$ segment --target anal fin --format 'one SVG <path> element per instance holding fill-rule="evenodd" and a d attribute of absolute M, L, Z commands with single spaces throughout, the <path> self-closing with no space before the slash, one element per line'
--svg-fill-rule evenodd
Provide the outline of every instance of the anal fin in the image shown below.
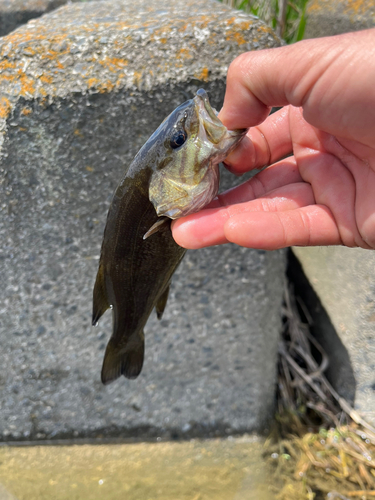
<path fill-rule="evenodd" d="M 168 285 L 166 289 L 164 291 L 159 297 L 155 307 L 157 315 L 157 317 L 159 320 L 161 319 L 166 306 L 169 294 L 170 285 Z"/>
<path fill-rule="evenodd" d="M 110 306 L 106 294 L 104 276 L 104 272 L 103 265 L 100 265 L 98 271 L 94 287 L 93 296 L 93 303 L 92 324 L 96 325 L 99 319 Z"/>

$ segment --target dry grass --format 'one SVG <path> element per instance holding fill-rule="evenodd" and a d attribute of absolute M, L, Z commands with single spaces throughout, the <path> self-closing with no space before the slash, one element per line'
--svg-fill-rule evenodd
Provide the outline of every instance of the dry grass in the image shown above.
<path fill-rule="evenodd" d="M 326 354 L 309 332 L 309 326 L 301 321 L 294 295 L 289 288 L 285 293 L 285 326 L 279 349 L 278 412 L 278 424 L 274 434 L 266 444 L 267 459 L 273 475 L 282 486 L 275 489 L 275 499 L 280 500 L 311 500 L 334 499 L 347 500 L 356 498 L 365 500 L 375 498 L 375 431 L 333 388 L 324 375 L 329 362 Z M 319 364 L 312 353 L 312 348 L 319 352 L 321 360 Z M 307 318 L 308 312 L 304 311 Z"/>

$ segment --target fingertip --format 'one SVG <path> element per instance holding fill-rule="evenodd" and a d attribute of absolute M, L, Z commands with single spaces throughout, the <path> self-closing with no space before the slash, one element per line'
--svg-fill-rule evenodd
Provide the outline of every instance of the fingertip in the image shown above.
<path fill-rule="evenodd" d="M 199 243 L 194 235 L 194 222 L 187 220 L 187 216 L 183 218 L 178 220 L 172 221 L 171 227 L 172 235 L 176 243 L 180 246 L 186 249 L 195 249 L 200 248 Z"/>
<path fill-rule="evenodd" d="M 224 223 L 226 219 L 226 210 L 221 208 L 215 208 L 211 209 L 205 209 L 200 212 L 182 218 L 172 222 L 171 228 L 173 237 L 177 244 L 187 249 L 196 249 L 226 243 L 227 241 L 224 235 L 223 230 Z"/>
<path fill-rule="evenodd" d="M 224 162 L 225 168 L 235 175 L 240 176 L 251 169 L 257 167 L 254 165 L 255 159 L 255 151 L 254 146 L 250 138 L 246 135 L 238 145 L 226 158 Z"/>

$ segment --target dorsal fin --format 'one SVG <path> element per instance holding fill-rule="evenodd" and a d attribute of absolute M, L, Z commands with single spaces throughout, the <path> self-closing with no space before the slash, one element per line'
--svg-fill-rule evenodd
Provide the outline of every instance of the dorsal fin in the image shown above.
<path fill-rule="evenodd" d="M 93 305 L 92 324 L 96 325 L 100 318 L 104 313 L 110 306 L 107 298 L 105 286 L 103 265 L 100 263 L 96 279 L 93 294 Z"/>

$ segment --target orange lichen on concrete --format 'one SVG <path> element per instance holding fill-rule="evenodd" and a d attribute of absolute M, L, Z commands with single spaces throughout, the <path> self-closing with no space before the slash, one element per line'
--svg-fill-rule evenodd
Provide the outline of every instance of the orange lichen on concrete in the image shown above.
<path fill-rule="evenodd" d="M 209 45 L 209 52 L 218 42 L 222 43 L 222 33 L 232 45 L 242 46 L 249 41 L 248 31 L 255 21 L 236 16 L 230 13 L 219 19 L 219 28 L 214 16 L 210 14 L 192 14 L 191 15 L 160 19 L 150 16 L 149 20 L 142 19 L 133 21 L 124 15 L 124 21 L 98 22 L 88 14 L 87 23 L 79 25 L 78 31 L 71 25 L 57 24 L 56 31 L 52 31 L 55 25 L 41 22 L 17 30 L 2 39 L 0 51 L 0 82 L 6 83 L 7 95 L 19 95 L 31 98 L 57 93 L 61 95 L 69 91 L 70 86 L 108 92 L 126 85 L 140 87 L 145 78 L 150 79 L 149 74 L 150 69 L 155 69 L 155 74 L 168 73 L 173 66 L 181 74 L 178 68 L 191 67 L 190 73 L 197 73 L 197 78 L 206 82 L 209 77 L 209 70 L 205 67 L 201 71 L 198 56 L 203 45 Z M 142 31 L 147 68 L 136 63 L 127 47 L 137 46 L 140 27 Z M 178 41 L 170 44 L 170 54 L 164 51 L 172 33 L 178 37 Z M 271 30 L 257 23 L 257 29 L 271 35 Z M 202 66 L 211 64 L 208 55 L 208 61 L 202 62 Z M 91 41 L 87 51 L 87 40 Z"/>
<path fill-rule="evenodd" d="M 178 58 L 187 59 L 191 59 L 194 57 L 191 53 L 189 49 L 185 48 L 182 48 L 177 51 L 176 55 Z"/>
<path fill-rule="evenodd" d="M 102 82 L 98 85 L 98 89 L 100 93 L 110 92 L 114 89 L 115 85 L 114 83 L 113 83 L 109 80 L 105 81 L 107 82 Z"/>
<path fill-rule="evenodd" d="M 9 114 L 11 109 L 11 105 L 9 100 L 7 98 L 3 97 L 1 97 L 0 100 L 0 118 L 6 118 Z"/>
<path fill-rule="evenodd" d="M 35 90 L 35 80 L 30 77 L 28 77 L 20 68 L 17 73 L 17 75 L 14 75 L 15 82 L 19 82 L 21 85 L 20 95 L 26 97 L 27 97 L 34 94 Z"/>
<path fill-rule="evenodd" d="M 330 5 L 325 5 L 323 6 L 321 2 L 318 0 L 310 0 L 307 7 L 307 12 L 310 13 L 311 13 L 324 10 L 329 9 Z"/>
<path fill-rule="evenodd" d="M 32 113 L 32 109 L 28 107 L 24 107 L 21 111 L 21 114 L 24 115 L 28 115 Z"/>
<path fill-rule="evenodd" d="M 207 82 L 208 81 L 209 73 L 209 69 L 206 67 L 204 67 L 199 74 L 195 74 L 194 76 L 199 80 Z"/>
<path fill-rule="evenodd" d="M 232 32 L 228 32 L 226 38 L 227 41 L 236 41 L 237 44 L 240 45 L 247 43 L 247 41 L 244 37 L 243 34 L 237 31 L 230 31 Z"/>
<path fill-rule="evenodd" d="M 95 87 L 95 86 L 99 85 L 100 81 L 96 78 L 90 78 L 87 80 L 87 84 L 89 88 Z"/>
<path fill-rule="evenodd" d="M 226 35 L 226 41 L 235 41 L 239 45 L 244 45 L 248 41 L 244 36 L 249 29 L 253 21 L 244 21 L 239 23 L 237 22 L 234 26 L 227 30 Z M 263 29 L 266 32 L 270 32 L 269 28 L 263 26 L 259 26 L 259 29 Z M 230 25 L 234 23 L 228 22 L 226 23 Z"/>
<path fill-rule="evenodd" d="M 375 16 L 375 0 L 310 0 L 308 4 L 307 11 L 308 14 L 317 14 L 324 15 L 327 11 L 340 14 L 341 15 L 343 14 L 354 19 L 357 16 L 364 16 L 372 18 Z"/>
<path fill-rule="evenodd" d="M 347 6 L 345 10 L 344 9 L 344 13 L 349 14 L 353 14 L 360 15 L 367 14 L 372 11 L 373 14 L 375 14 L 375 2 L 372 0 L 346 0 Z"/>
<path fill-rule="evenodd" d="M 58 62 L 57 58 L 68 52 L 68 48 L 64 51 L 47 50 L 42 42 L 45 42 L 47 38 L 41 28 L 40 33 L 31 32 L 20 32 L 16 31 L 3 38 L 7 43 L 2 46 L 1 54 L 2 58 L 0 62 L 0 80 L 6 80 L 11 83 L 22 86 L 18 94 L 27 98 L 34 95 L 38 87 L 39 95 L 47 95 L 46 91 L 38 82 L 50 85 L 53 81 L 53 75 L 56 67 L 63 69 L 63 65 Z M 43 73 L 40 77 L 33 77 L 27 74 L 23 68 L 24 62 L 19 57 L 19 44 L 26 44 L 22 50 L 22 54 L 30 57 L 38 55 L 47 60 L 56 61 L 56 66 L 52 68 L 45 69 Z M 52 44 L 60 44 L 66 39 L 66 35 L 56 35 L 47 40 Z"/>
<path fill-rule="evenodd" d="M 142 73 L 135 71 L 133 77 L 134 84 L 137 86 L 139 86 L 142 76 Z"/>
<path fill-rule="evenodd" d="M 234 17 L 232 17 L 226 20 L 226 24 L 229 25 L 233 24 L 236 20 L 236 18 Z"/>
<path fill-rule="evenodd" d="M 308 14 L 319 13 L 323 16 L 326 11 L 333 12 L 342 13 L 349 16 L 368 16 L 373 17 L 375 14 L 375 1 L 373 0 L 310 0 L 307 9 Z"/>
<path fill-rule="evenodd" d="M 113 58 L 107 57 L 102 60 L 98 62 L 102 65 L 108 68 L 110 72 L 115 72 L 119 69 L 121 69 L 128 65 L 128 61 L 126 59 L 118 58 Z"/>
<path fill-rule="evenodd" d="M 24 55 L 32 56 L 35 55 L 36 51 L 32 48 L 30 47 L 26 47 L 23 51 Z"/>
<path fill-rule="evenodd" d="M 51 76 L 49 75 L 42 75 L 40 78 L 40 80 L 44 83 L 52 83 L 53 80 Z"/>
<path fill-rule="evenodd" d="M 211 22 L 212 24 L 212 17 L 208 15 L 203 14 L 198 17 L 194 17 L 192 21 L 182 22 L 178 29 L 181 33 L 187 30 L 190 30 L 192 26 L 197 28 L 200 29 L 206 28 Z M 175 24 L 175 21 L 173 21 L 173 24 Z"/>
<path fill-rule="evenodd" d="M 3 75 L 4 77 L 4 73 L 7 73 L 7 70 L 11 70 L 15 68 L 16 66 L 17 65 L 13 62 L 8 61 L 7 59 L 4 59 L 0 61 L 0 75 Z"/>
<path fill-rule="evenodd" d="M 258 29 L 258 31 L 263 31 L 263 33 L 268 34 L 272 34 L 276 39 L 276 36 L 274 32 L 266 25 L 264 24 L 262 24 L 257 27 Z M 245 28 L 247 29 L 250 27 L 251 23 L 252 22 L 248 22 L 245 24 L 249 27 Z"/>

